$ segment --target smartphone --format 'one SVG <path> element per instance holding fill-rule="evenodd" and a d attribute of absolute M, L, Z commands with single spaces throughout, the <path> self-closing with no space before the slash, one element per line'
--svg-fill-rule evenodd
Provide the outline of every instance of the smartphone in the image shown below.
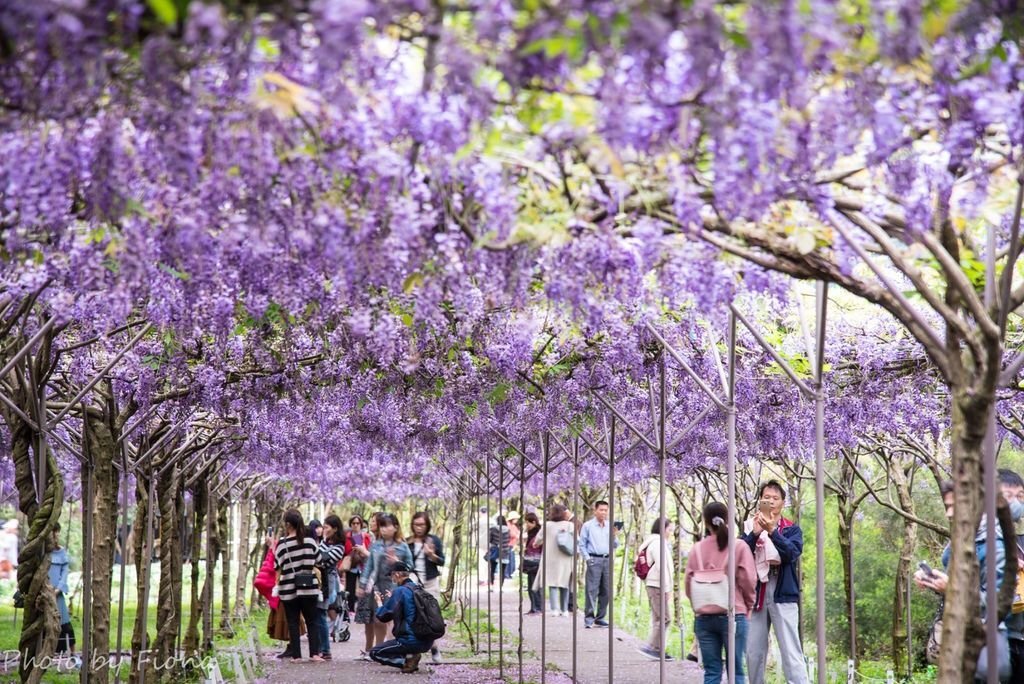
<path fill-rule="evenodd" d="M 624 525 L 623 521 L 614 521 L 613 525 L 616 529 L 621 531 L 622 530 Z"/>
<path fill-rule="evenodd" d="M 761 500 L 758 507 L 761 512 L 770 512 L 772 508 L 772 503 L 766 500 Z"/>
<path fill-rule="evenodd" d="M 267 533 L 266 531 L 267 536 L 272 536 L 273 534 L 273 528 L 272 526 L 268 526 L 267 529 Z"/>
<path fill-rule="evenodd" d="M 935 573 L 928 563 L 924 561 L 920 561 L 918 565 L 919 569 L 928 577 L 931 578 L 935 577 Z"/>

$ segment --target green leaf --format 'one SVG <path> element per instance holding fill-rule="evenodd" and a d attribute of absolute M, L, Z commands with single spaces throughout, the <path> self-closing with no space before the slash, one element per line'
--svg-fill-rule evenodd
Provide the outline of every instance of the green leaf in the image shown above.
<path fill-rule="evenodd" d="M 496 405 L 504 402 L 507 397 L 508 392 L 510 388 L 510 385 L 506 383 L 498 383 L 489 393 L 487 397 L 488 401 L 491 405 Z"/>
<path fill-rule="evenodd" d="M 147 0 L 147 3 L 152 11 L 162 23 L 168 26 L 176 26 L 178 19 L 178 8 L 173 0 Z"/>

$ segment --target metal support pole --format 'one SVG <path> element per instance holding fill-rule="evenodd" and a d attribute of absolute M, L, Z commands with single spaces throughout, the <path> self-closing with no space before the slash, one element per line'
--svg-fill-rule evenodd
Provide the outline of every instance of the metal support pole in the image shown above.
<path fill-rule="evenodd" d="M 612 527 L 610 531 L 613 536 L 613 540 L 609 554 L 608 619 L 609 623 L 608 632 L 608 684 L 614 684 L 614 664 L 615 592 L 615 544 L 614 540 L 615 530 L 615 462 L 615 420 L 613 416 L 610 426 L 606 426 L 609 472 L 609 492 L 608 496 L 609 508 L 609 521 Z"/>
<path fill-rule="evenodd" d="M 493 573 L 491 566 L 492 561 L 488 560 L 488 567 L 487 618 L 488 621 L 487 640 L 488 663 L 492 660 L 493 655 L 492 650 L 492 634 L 490 629 L 492 617 L 492 600 L 491 595 L 493 591 L 493 583 L 492 579 Z M 487 524 L 491 525 L 490 490 L 490 459 L 489 455 L 485 457 L 485 464 L 487 487 L 485 491 L 485 500 Z M 489 537 L 490 527 L 488 527 L 488 557 L 491 550 Z M 498 529 L 498 549 L 500 554 L 500 528 Z M 500 569 L 500 557 L 498 560 L 498 566 Z"/>
<path fill-rule="evenodd" d="M 89 427 L 86 407 L 83 402 L 82 411 L 83 418 L 82 427 L 82 448 L 86 459 L 82 466 L 82 532 L 83 536 L 82 547 L 83 572 L 82 577 L 82 646 L 83 662 L 80 672 L 80 684 L 88 684 L 90 671 L 92 666 L 92 591 L 93 541 L 93 525 L 92 514 L 94 495 L 94 463 L 89 442 Z"/>
<path fill-rule="evenodd" d="M 659 592 L 659 600 L 661 604 L 661 616 L 658 627 L 660 631 L 659 676 L 659 684 L 665 684 L 665 663 L 667 632 L 668 588 L 670 580 L 667 569 L 668 547 L 666 535 L 667 523 L 666 494 L 666 446 L 665 433 L 666 411 L 666 387 L 665 352 L 660 355 L 659 366 L 659 383 L 660 387 L 659 406 L 659 423 L 657 427 L 659 462 L 659 501 L 660 533 L 659 537 L 660 553 L 658 562 L 660 579 Z"/>
<path fill-rule="evenodd" d="M 499 557 L 497 565 L 498 574 L 498 620 L 499 632 L 498 636 L 499 654 L 499 678 L 504 681 L 504 650 L 503 627 L 503 593 L 505 574 L 505 568 L 500 556 L 501 548 L 501 531 L 499 526 L 498 540 L 499 544 Z M 499 480 L 498 495 L 498 515 L 504 517 L 504 476 L 505 472 L 503 462 L 498 475 Z M 506 519 L 506 526 L 509 524 Z M 511 531 L 509 527 L 509 535 Z"/>
<path fill-rule="evenodd" d="M 481 651 L 480 625 L 480 590 L 481 586 L 480 567 L 481 560 L 480 536 L 481 532 L 480 525 L 480 478 L 479 471 L 475 470 L 476 490 L 476 503 L 474 507 L 473 514 L 476 532 L 475 537 L 475 541 L 477 548 L 477 552 L 474 557 L 477 577 L 475 608 L 474 616 L 475 620 L 476 636 L 475 642 L 477 654 Z"/>
<path fill-rule="evenodd" d="M 817 285 L 815 377 L 815 481 L 816 503 L 816 612 L 817 684 L 827 684 L 825 579 L 825 557 L 824 548 L 825 526 L 825 487 L 824 394 L 823 371 L 825 350 L 827 299 L 827 283 L 819 281 Z"/>
<path fill-rule="evenodd" d="M 523 584 L 525 573 L 523 569 L 525 558 L 526 521 L 525 516 L 526 512 L 525 503 L 525 454 L 526 446 L 524 442 L 523 448 L 519 451 L 520 471 L 519 506 L 522 511 L 519 540 L 519 557 L 520 571 L 518 575 L 518 635 L 519 639 L 517 647 L 518 682 L 523 682 L 523 630 L 524 626 L 523 603 Z M 531 600 L 531 611 L 533 606 Z"/>
<path fill-rule="evenodd" d="M 730 309 L 728 336 L 728 357 L 726 395 L 727 449 L 727 523 L 730 534 L 730 544 L 728 549 L 729 585 L 727 652 L 727 660 L 728 684 L 736 684 L 736 617 L 735 610 L 736 572 L 736 551 L 734 538 L 736 527 L 736 416 L 735 391 L 736 361 L 736 317 L 734 312 Z"/>
<path fill-rule="evenodd" d="M 579 600 L 579 554 L 578 541 L 575 528 L 576 524 L 579 519 L 579 438 L 573 441 L 572 457 L 573 463 L 573 545 L 572 568 L 570 576 L 570 595 L 573 599 L 572 606 L 572 681 L 577 683 L 578 667 L 577 657 L 578 653 L 578 625 L 577 612 Z"/>
<path fill-rule="evenodd" d="M 547 571 L 548 560 L 549 532 L 547 522 L 550 512 L 548 497 L 548 469 L 550 453 L 549 433 L 545 432 L 542 437 L 541 443 L 543 472 L 542 501 L 544 517 L 541 521 L 543 538 L 543 547 L 541 561 L 541 590 L 542 596 L 541 629 L 541 684 L 546 684 L 546 619 L 548 602 Z"/>

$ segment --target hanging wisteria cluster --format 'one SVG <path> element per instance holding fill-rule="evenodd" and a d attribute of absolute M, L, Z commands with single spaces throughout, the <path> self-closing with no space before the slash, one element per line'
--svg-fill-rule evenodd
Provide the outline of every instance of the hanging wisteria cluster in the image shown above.
<path fill-rule="evenodd" d="M 664 353 L 653 328 L 711 385 L 718 384 L 730 305 L 746 312 L 800 374 L 811 375 L 802 289 L 790 278 L 833 282 L 855 296 L 830 314 L 826 349 L 827 445 L 832 454 L 877 433 L 947 434 L 958 480 L 957 519 L 968 543 L 980 517 L 980 452 L 989 414 L 1014 415 L 1022 357 L 1002 356 L 1019 341 L 1020 156 L 1024 124 L 1019 8 L 1015 0 L 956 2 L 543 0 L 40 1 L 0 4 L 0 410 L 1 496 L 14 499 L 44 537 L 63 498 L 80 496 L 79 475 L 93 472 L 98 510 L 108 511 L 121 486 L 169 481 L 190 491 L 203 476 L 270 483 L 291 495 L 380 499 L 447 493 L 487 455 L 539 449 L 539 434 L 601 442 L 609 415 L 598 395 L 636 424 L 650 423 L 650 388 Z M 750 334 L 741 330 L 737 367 L 738 452 L 741 459 L 803 459 L 813 448 L 807 404 Z M 671 478 L 723 463 L 723 414 L 712 409 L 671 452 Z M 677 364 L 669 364 L 670 434 L 707 407 L 707 399 Z M 631 439 L 619 444 L 624 483 L 652 476 L 656 453 Z M 585 449 L 583 481 L 603 482 L 602 461 Z M 564 467 L 553 475 L 557 487 L 570 482 Z"/>
<path fill-rule="evenodd" d="M 57 349 L 99 336 L 98 342 L 61 355 L 59 367 L 68 384 L 83 383 L 132 333 L 109 334 L 133 319 L 154 323 L 153 331 L 111 371 L 122 403 L 174 402 L 228 418 L 249 441 L 237 454 L 255 472 L 274 471 L 305 483 L 319 464 L 351 460 L 400 465 L 418 473 L 431 461 L 493 448 L 495 426 L 521 438 L 595 412 L 590 391 L 599 387 L 641 417 L 647 410 L 643 381 L 652 372 L 651 341 L 641 324 L 658 320 L 708 377 L 715 375 L 706 347 L 720 336 L 727 305 L 742 293 L 775 324 L 788 296 L 779 277 L 686 236 L 710 220 L 781 221 L 797 249 L 823 239 L 817 227 L 847 190 L 824 183 L 821 175 L 854 158 L 877 168 L 869 182 L 901 196 L 927 226 L 934 191 L 952 191 L 953 164 L 975 165 L 976 182 L 958 198 L 968 221 L 1002 177 L 972 153 L 980 130 L 999 124 L 1011 144 L 1021 135 L 1018 50 L 984 8 L 862 10 L 829 2 L 729 5 L 633 2 L 484 3 L 471 9 L 443 3 L 323 1 L 307 7 L 281 2 L 263 12 L 200 1 L 169 17 L 140 2 L 12 4 L 0 17 L 7 57 L 3 63 L 3 289 L 9 312 L 30 297 L 43 316 L 27 322 L 24 335 L 52 315 L 61 327 Z M 892 429 L 901 411 L 869 409 L 872 397 L 910 396 L 907 419 L 942 428 L 943 408 L 915 398 L 933 395 L 926 372 L 895 381 L 873 368 L 920 351 L 879 339 L 869 363 L 858 364 L 861 380 L 843 383 L 830 410 L 849 412 L 829 445 L 848 444 L 863 430 Z M 809 438 L 795 394 L 753 353 L 746 356 L 738 393 L 745 453 L 762 458 L 807 451 Z M 680 469 L 715 460 L 721 417 L 713 415 L 679 450 Z M 386 477 L 368 496 L 399 496 L 423 484 Z M 701 399 L 681 376 L 672 387 L 690 415 Z M 908 142 L 927 131 L 937 136 L 932 150 L 915 151 Z M 837 246 L 839 268 L 854 269 L 852 251 Z M 960 77 L 981 49 L 988 67 Z M 953 116 L 945 107 L 953 99 L 973 103 Z M 859 333 L 834 320 L 837 339 Z M 640 478 L 649 459 L 640 449 L 634 465 Z"/>

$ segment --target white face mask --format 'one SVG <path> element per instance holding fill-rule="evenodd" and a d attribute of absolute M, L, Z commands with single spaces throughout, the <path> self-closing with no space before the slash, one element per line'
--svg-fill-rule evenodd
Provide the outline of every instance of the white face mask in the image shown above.
<path fill-rule="evenodd" d="M 1011 518 L 1015 521 L 1020 521 L 1024 515 L 1024 502 L 1017 500 L 1012 500 L 1009 505 L 1010 506 Z"/>

